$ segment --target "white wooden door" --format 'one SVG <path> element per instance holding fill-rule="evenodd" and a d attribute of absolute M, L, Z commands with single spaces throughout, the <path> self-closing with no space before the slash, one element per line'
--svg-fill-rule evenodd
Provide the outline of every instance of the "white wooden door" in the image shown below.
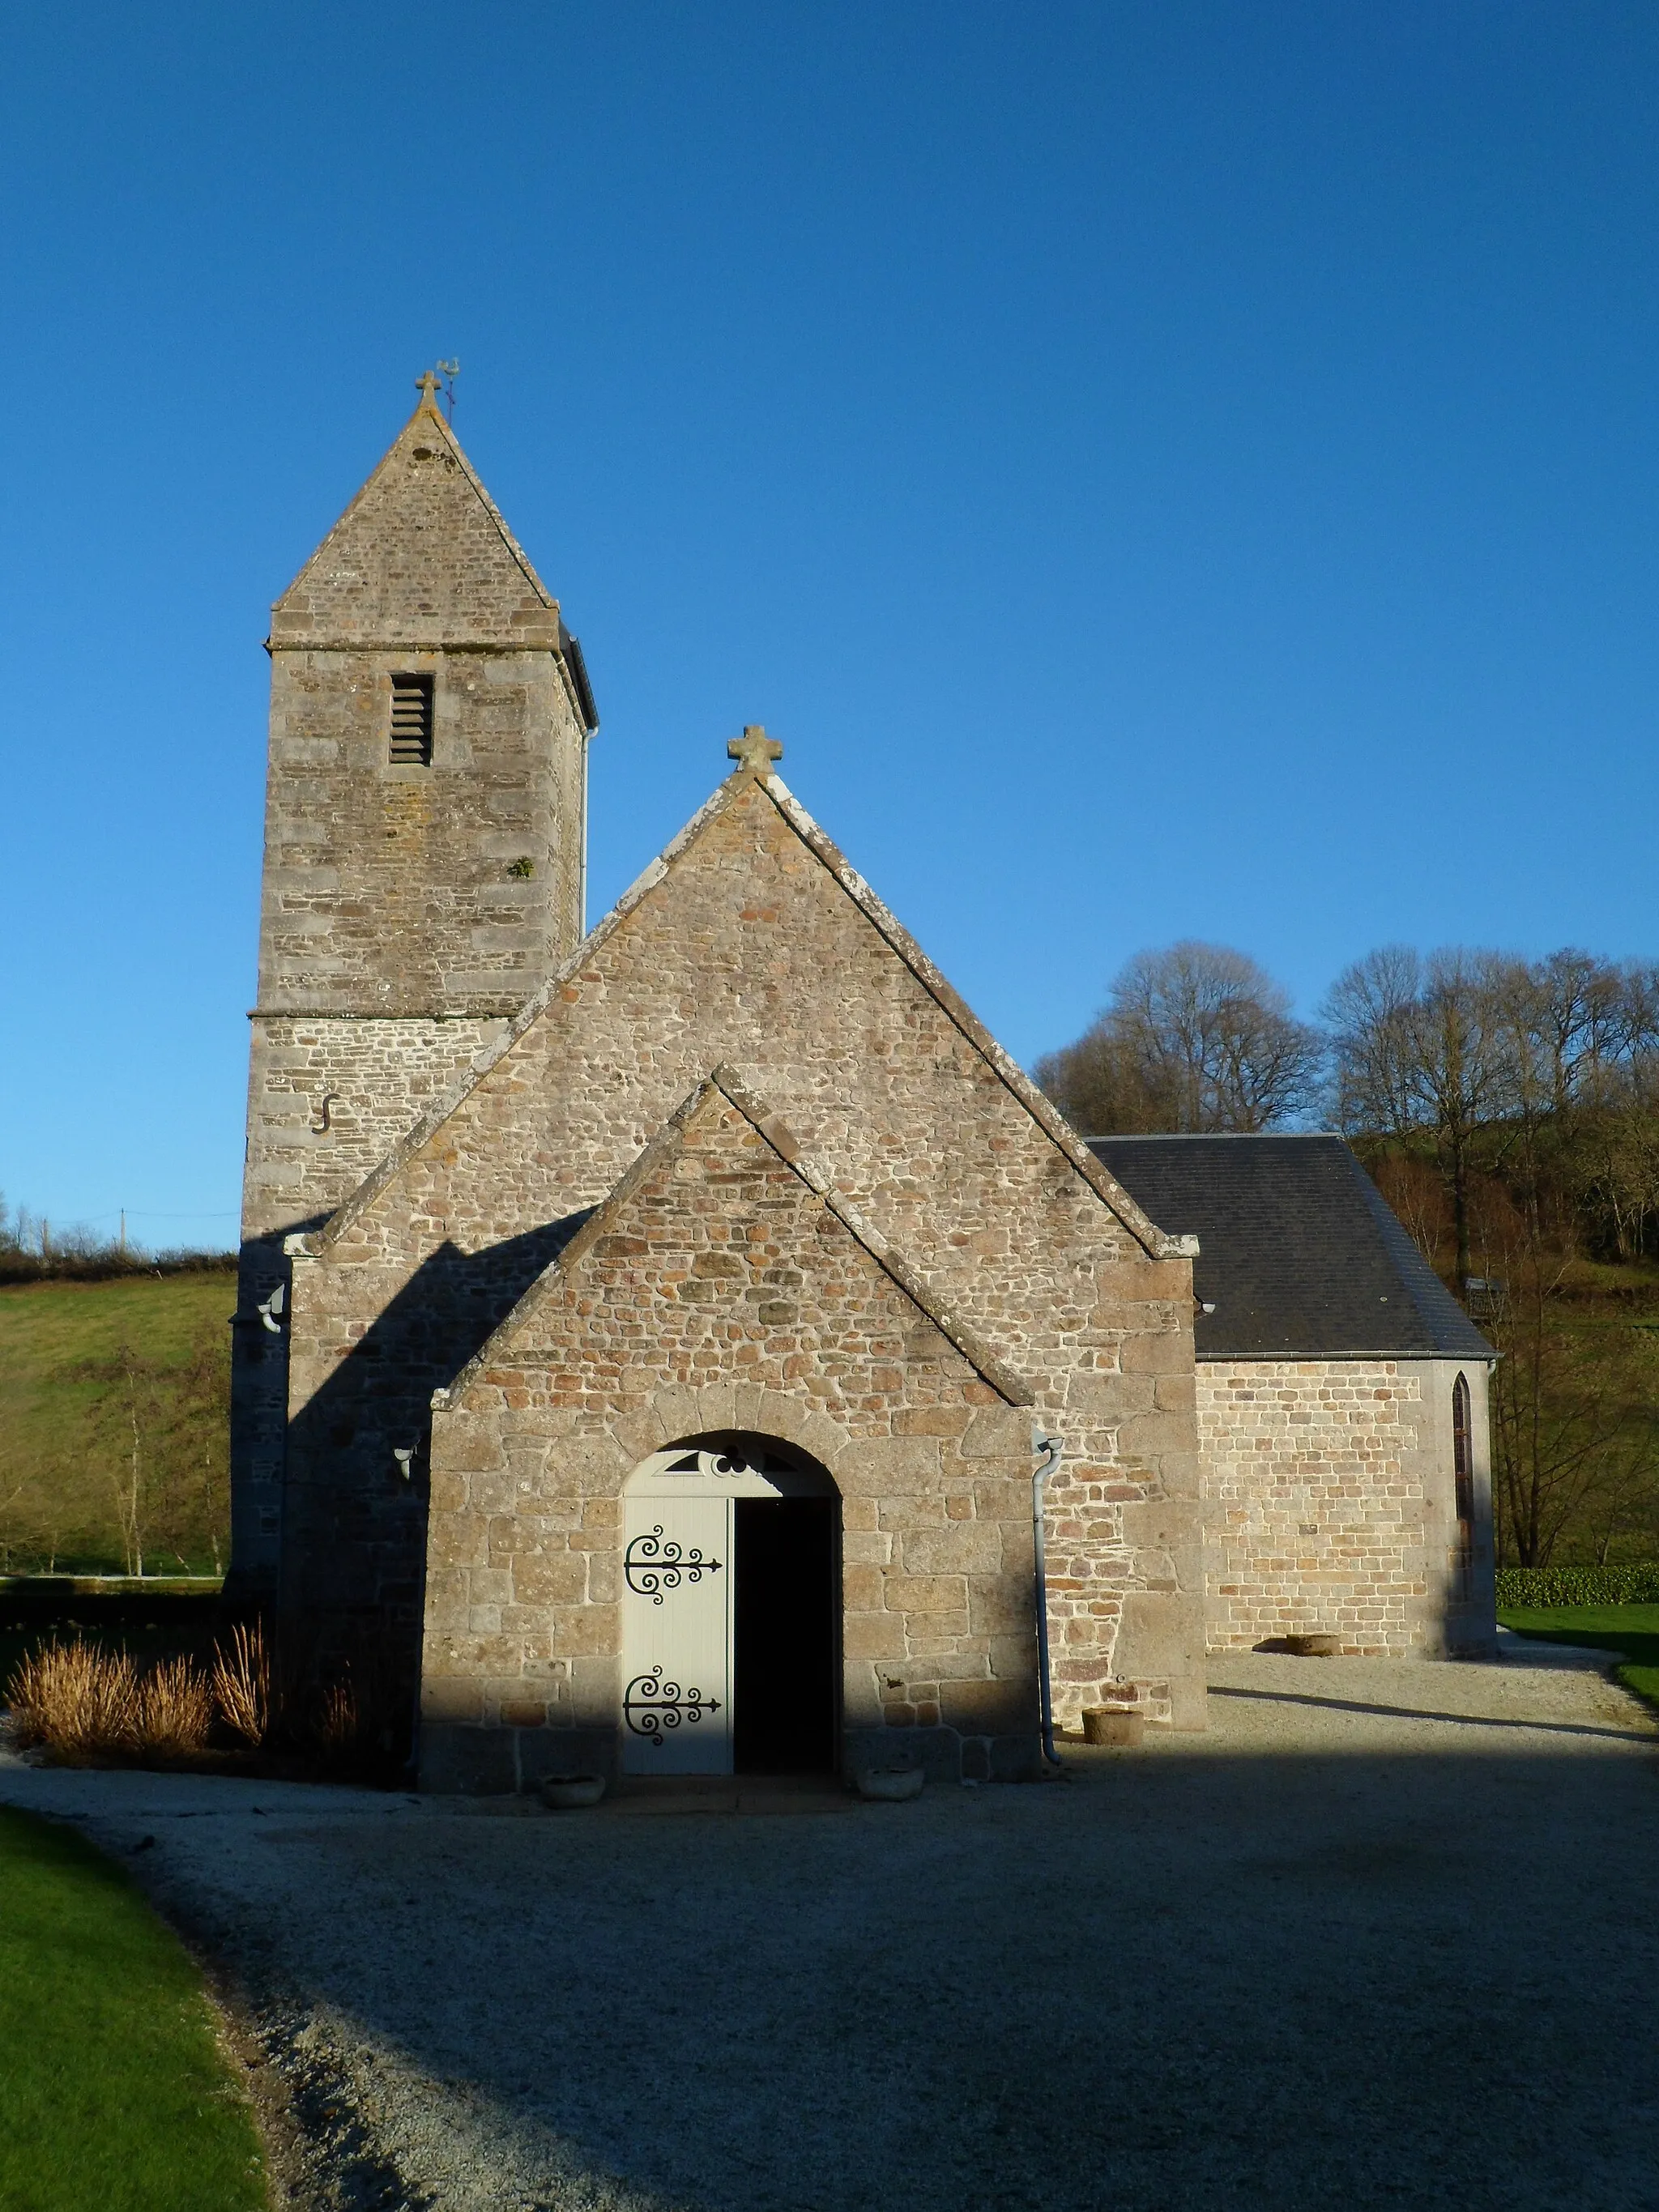
<path fill-rule="evenodd" d="M 647 1495 L 623 1498 L 623 1771 L 631 1774 L 728 1774 L 732 1772 L 732 1506 L 729 1498 Z"/>

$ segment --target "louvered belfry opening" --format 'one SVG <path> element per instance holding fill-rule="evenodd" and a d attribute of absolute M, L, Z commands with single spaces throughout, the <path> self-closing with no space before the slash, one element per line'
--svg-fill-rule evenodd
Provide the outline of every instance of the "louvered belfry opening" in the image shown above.
<path fill-rule="evenodd" d="M 389 757 L 392 765 L 430 766 L 433 758 L 434 678 L 428 673 L 398 674 L 392 678 Z"/>

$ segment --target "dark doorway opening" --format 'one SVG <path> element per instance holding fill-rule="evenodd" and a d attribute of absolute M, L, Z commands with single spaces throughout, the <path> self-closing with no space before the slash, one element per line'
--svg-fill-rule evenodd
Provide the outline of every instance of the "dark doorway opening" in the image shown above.
<path fill-rule="evenodd" d="M 735 1770 L 753 1774 L 833 1772 L 837 1764 L 839 1588 L 836 1499 L 827 1496 L 735 1500 L 733 1744 Z"/>

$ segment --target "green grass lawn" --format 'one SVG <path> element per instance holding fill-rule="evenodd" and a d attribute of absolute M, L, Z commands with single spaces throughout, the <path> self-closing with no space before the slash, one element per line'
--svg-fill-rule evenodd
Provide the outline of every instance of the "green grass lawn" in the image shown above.
<path fill-rule="evenodd" d="M 251 2117 L 222 2057 L 197 1972 L 183 1948 L 119 1869 L 76 1835 L 12 1809 L 0 1808 L 0 2207 L 9 2212 L 232 2212 L 267 2204 L 263 2162 Z"/>
<path fill-rule="evenodd" d="M 1625 1653 L 1628 1663 L 1615 1669 L 1616 1679 L 1659 1711 L 1659 1604 L 1596 1607 L 1568 1607 L 1528 1609 L 1499 1608 L 1498 1618 L 1503 1625 L 1524 1634 L 1561 1644 Z"/>
<path fill-rule="evenodd" d="M 77 1571 L 118 1571 L 127 1563 L 115 1497 L 130 1468 L 135 1421 L 139 1431 L 143 1498 L 141 1528 L 148 1570 L 213 1571 L 223 1560 L 228 1521 L 226 1462 L 229 1327 L 237 1292 L 234 1272 L 206 1267 L 169 1276 L 134 1275 L 102 1282 L 52 1281 L 0 1285 L 0 1567 Z"/>

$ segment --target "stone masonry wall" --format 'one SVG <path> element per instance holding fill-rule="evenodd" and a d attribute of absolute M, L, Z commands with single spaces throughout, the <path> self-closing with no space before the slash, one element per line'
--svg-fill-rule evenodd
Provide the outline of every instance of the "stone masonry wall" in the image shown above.
<path fill-rule="evenodd" d="M 469 640 L 499 647 L 558 644 L 559 610 L 496 510 L 440 410 L 428 400 L 416 407 L 380 463 L 272 611 L 272 644 L 280 647 L 325 638 L 362 644 Z"/>
<path fill-rule="evenodd" d="M 599 1203 L 690 1091 L 722 1061 L 774 1104 L 810 1156 L 1031 1391 L 1040 1418 L 1066 1437 L 1069 1458 L 1054 1494 L 1064 1630 L 1056 1669 L 1068 1707 L 1110 1695 L 1186 1724 L 1202 1724 L 1197 1438 L 1192 1397 L 1191 1261 L 1151 1256 L 1077 1162 L 1042 1125 L 969 1017 L 777 784 L 739 775 L 558 977 L 484 1075 L 339 1216 L 295 1273 L 287 1601 L 302 1611 L 325 1603 L 326 1590 L 417 1583 L 422 1563 L 397 1554 L 409 1534 L 389 1480 L 392 1448 L 425 1435 L 430 1390 L 448 1385 L 549 1261 L 548 1243 Z"/>
<path fill-rule="evenodd" d="M 555 653 L 398 645 L 368 651 L 292 647 L 273 651 L 259 975 L 261 1011 L 371 1015 L 512 1015 L 580 939 L 586 738 Z M 431 765 L 393 764 L 388 758 L 393 675 L 422 672 L 433 677 L 434 733 Z"/>
<path fill-rule="evenodd" d="M 266 1328 L 258 1311 L 289 1279 L 282 1235 L 325 1218 L 506 1026 L 501 1021 L 260 1017 L 256 1013 L 251 1056 L 240 1264 L 232 1373 L 233 1437 L 232 1549 L 237 1576 L 247 1593 L 274 1589 L 278 1571 L 288 1400 L 287 1334 Z"/>
<path fill-rule="evenodd" d="M 795 1443 L 827 1467 L 842 1495 L 844 1722 L 851 1742 L 892 1750 L 893 1733 L 949 1776 L 1030 1773 L 1038 1766 L 1029 1480 L 1030 1416 L 982 1376 L 752 1121 L 716 1088 L 649 1154 L 468 1370 L 434 1425 L 422 1692 L 424 1787 L 523 1788 L 560 1763 L 615 1760 L 620 1723 L 619 1498 L 630 1468 L 669 1441 L 732 1428 Z"/>
<path fill-rule="evenodd" d="M 1385 1654 L 1491 1647 L 1490 1498 L 1486 1474 L 1485 1370 L 1433 1361 L 1343 1359 L 1294 1361 L 1203 1360 L 1196 1369 L 1207 1547 L 1207 1637 L 1212 1650 L 1244 1650 L 1295 1632 L 1335 1633 L 1347 1653 Z M 1476 1588 L 1462 1599 L 1453 1586 L 1455 1528 L 1449 1405 L 1455 1372 L 1468 1376 L 1477 1415 L 1480 1511 Z"/>
<path fill-rule="evenodd" d="M 326 1218 L 507 1027 L 499 1017 L 460 1017 L 451 1018 L 256 1015 L 251 1066 L 243 1235 L 257 1237 Z"/>

